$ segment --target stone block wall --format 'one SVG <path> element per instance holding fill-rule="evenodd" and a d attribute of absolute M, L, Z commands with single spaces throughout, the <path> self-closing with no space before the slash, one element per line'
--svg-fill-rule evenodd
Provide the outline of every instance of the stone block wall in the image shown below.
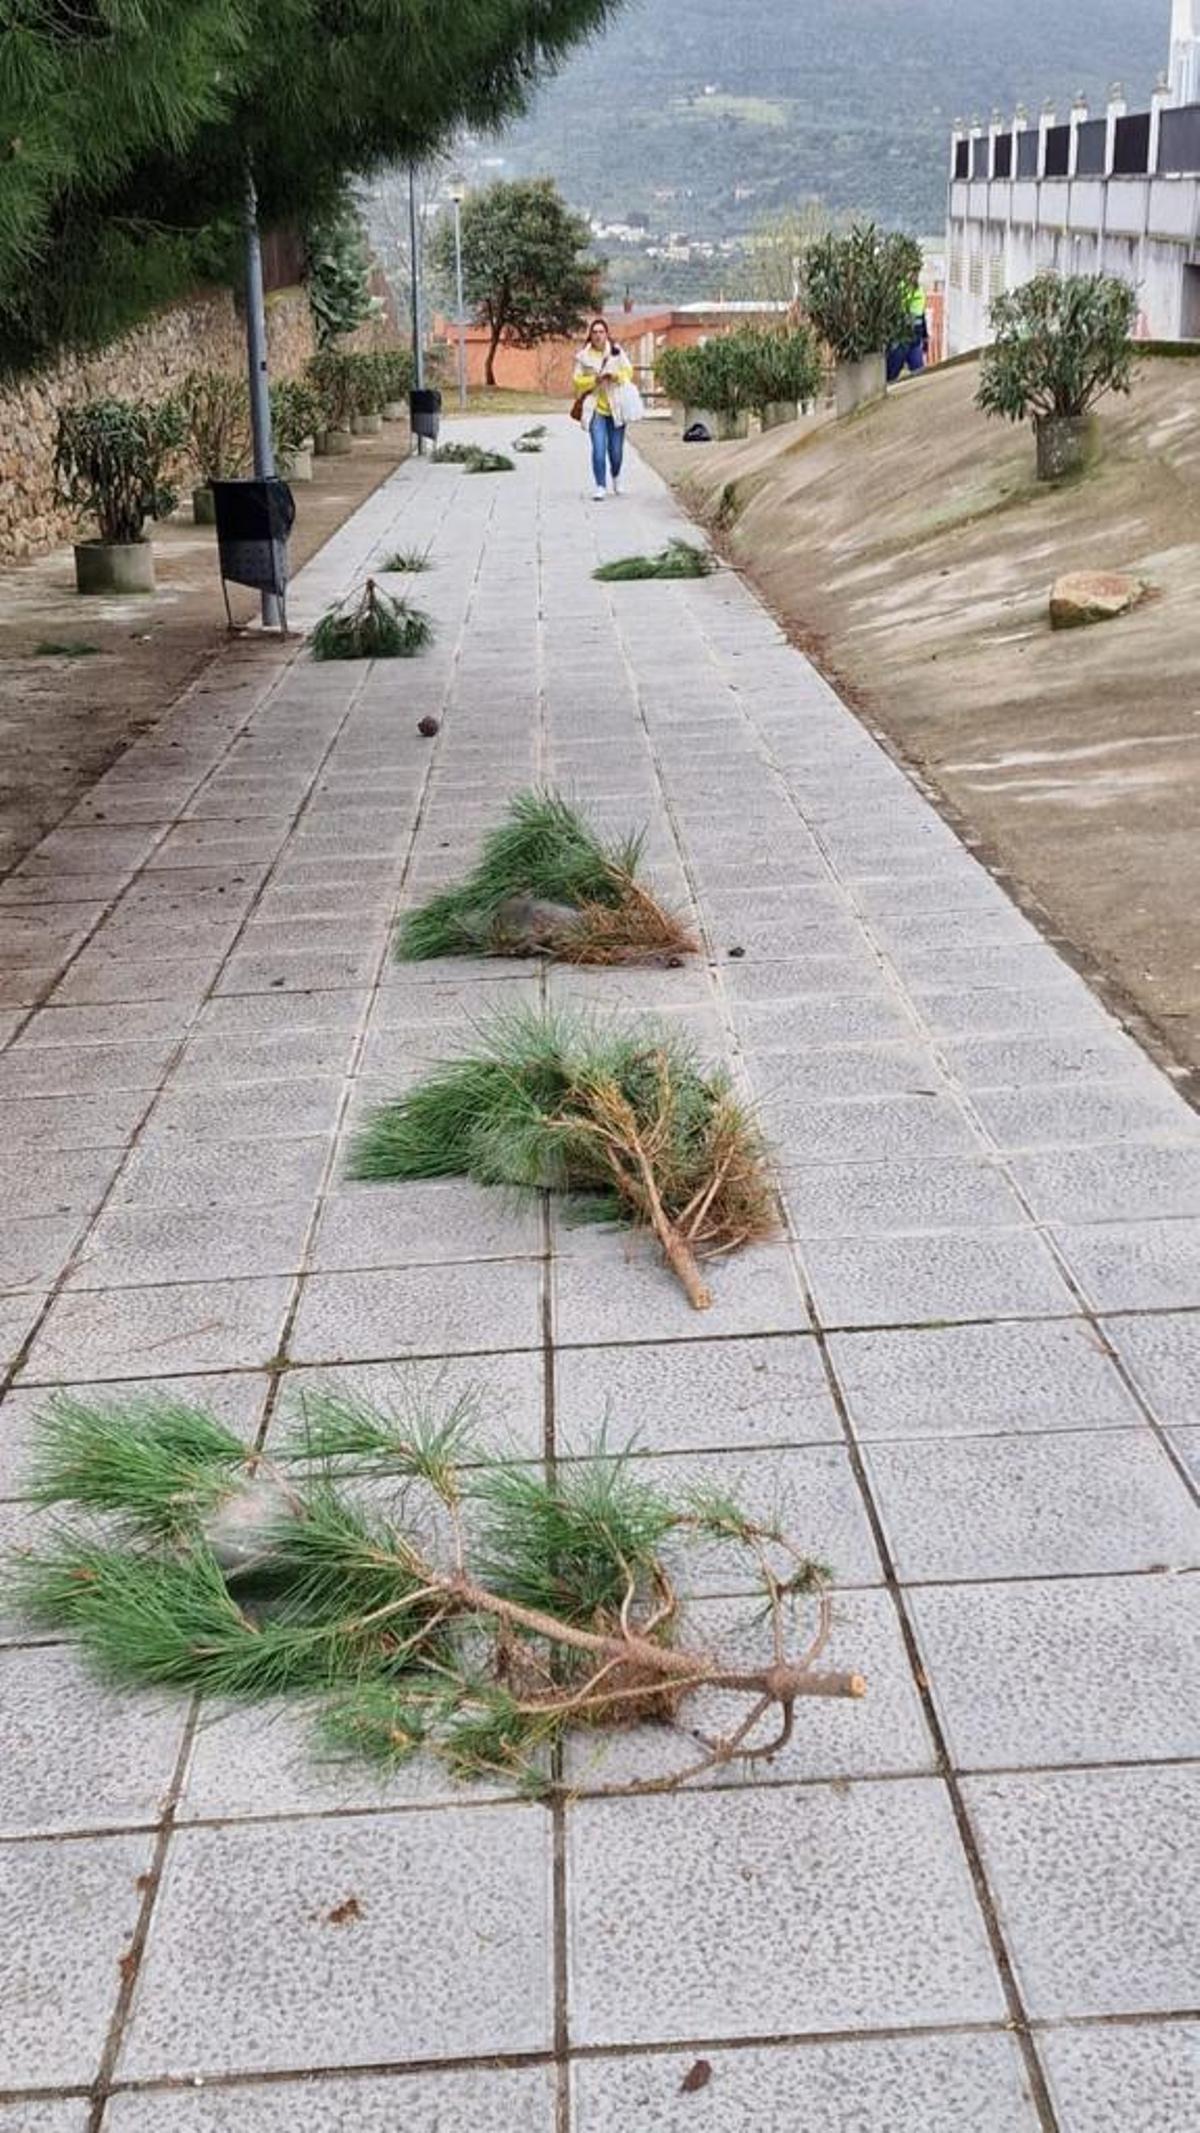
<path fill-rule="evenodd" d="M 75 535 L 75 520 L 54 498 L 53 459 L 58 413 L 66 404 L 104 394 L 158 401 L 175 389 L 190 369 L 215 369 L 241 375 L 245 365 L 244 323 L 230 291 L 207 291 L 165 311 L 101 351 L 65 358 L 57 367 L 0 391 L 0 561 L 20 560 L 40 554 Z M 314 341 L 306 291 L 299 287 L 275 291 L 266 301 L 272 375 L 280 377 L 298 374 L 313 351 Z"/>

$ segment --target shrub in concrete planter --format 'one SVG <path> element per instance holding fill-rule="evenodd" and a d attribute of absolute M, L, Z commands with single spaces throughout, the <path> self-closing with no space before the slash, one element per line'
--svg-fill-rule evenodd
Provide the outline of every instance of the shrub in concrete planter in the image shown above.
<path fill-rule="evenodd" d="M 314 448 L 317 456 L 345 456 L 351 452 L 353 441 L 351 429 L 330 428 L 317 433 Z"/>
<path fill-rule="evenodd" d="M 720 440 L 747 436 L 750 413 L 775 409 L 777 421 L 794 421 L 798 404 L 815 401 L 822 382 L 822 365 L 815 341 L 808 328 L 745 326 L 695 347 L 665 351 L 656 368 L 661 387 L 685 405 L 685 428 L 700 420 Z"/>
<path fill-rule="evenodd" d="M 144 533 L 147 519 L 164 517 L 174 506 L 177 495 L 166 479 L 166 470 L 184 442 L 185 424 L 179 405 L 169 400 L 154 408 L 110 396 L 64 409 L 60 415 L 55 457 L 55 478 L 60 496 L 81 515 L 96 519 L 99 538 L 76 544 L 76 582 L 80 593 L 147 591 L 153 590 L 153 556 Z"/>
<path fill-rule="evenodd" d="M 749 402 L 746 395 L 744 375 L 728 353 L 732 336 L 722 336 L 692 347 L 666 349 L 657 360 L 656 371 L 662 389 L 685 406 L 685 427 L 701 420 L 716 439 L 730 439 L 748 435 Z"/>
<path fill-rule="evenodd" d="M 383 373 L 382 359 L 378 353 L 358 352 L 344 358 L 350 367 L 352 409 L 351 430 L 356 435 L 376 435 L 382 427 L 382 408 L 389 391 Z"/>
<path fill-rule="evenodd" d="M 281 474 L 290 481 L 309 481 L 313 478 L 312 456 L 315 438 L 323 423 L 323 412 L 320 398 L 311 385 L 302 380 L 281 380 L 271 387 L 272 431 L 277 465 Z"/>
<path fill-rule="evenodd" d="M 1055 481 L 1083 471 L 1096 450 L 1093 404 L 1107 392 L 1130 392 L 1136 350 L 1131 338 L 1137 307 L 1136 291 L 1123 281 L 1107 275 L 1060 277 L 1046 272 L 996 300 L 989 313 L 994 340 L 982 357 L 977 402 L 985 413 L 1016 422 L 1031 420 L 1035 430 L 1038 479 Z"/>
<path fill-rule="evenodd" d="M 829 233 L 810 246 L 804 258 L 804 304 L 811 326 L 833 354 L 836 364 L 835 393 L 838 416 L 845 416 L 882 395 L 886 388 L 885 350 L 910 336 L 909 297 L 913 285 L 919 282 L 923 257 L 917 241 L 899 232 L 881 232 L 873 223 L 862 223 L 843 233 Z"/>
<path fill-rule="evenodd" d="M 408 418 L 408 394 L 413 384 L 414 374 L 412 356 L 407 349 L 390 349 L 380 353 L 376 359 L 380 391 L 382 396 L 382 413 L 385 421 L 400 421 Z"/>
<path fill-rule="evenodd" d="M 835 406 L 838 419 L 844 419 L 862 407 L 880 401 L 886 394 L 886 357 L 881 353 L 864 357 L 856 361 L 838 361 L 834 378 Z"/>
<path fill-rule="evenodd" d="M 250 459 L 251 425 L 248 387 L 244 379 L 215 371 L 193 371 L 185 378 L 179 392 L 179 405 L 185 426 L 185 447 L 201 481 L 193 490 L 193 516 L 196 524 L 215 524 L 215 507 L 211 490 L 212 482 L 234 478 L 244 471 Z"/>
<path fill-rule="evenodd" d="M 306 366 L 305 381 L 315 394 L 322 410 L 317 436 L 346 438 L 345 444 L 332 446 L 333 451 L 350 449 L 351 424 L 358 402 L 358 392 L 352 357 L 326 348 L 313 357 Z"/>

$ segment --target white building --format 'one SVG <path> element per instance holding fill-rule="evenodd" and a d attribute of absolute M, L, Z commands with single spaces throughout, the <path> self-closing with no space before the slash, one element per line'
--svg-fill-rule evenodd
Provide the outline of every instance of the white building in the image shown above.
<path fill-rule="evenodd" d="M 947 238 L 947 353 L 954 356 L 989 340 L 988 310 L 996 296 L 1044 271 L 1118 274 L 1138 290 L 1138 337 L 1159 340 L 1200 339 L 1200 0 L 1173 0 L 1171 65 L 1157 85 L 1148 111 L 1130 112 L 1118 86 L 1102 116 L 1093 116 L 1081 98 L 1063 120 L 1050 105 L 1033 122 L 1021 108 L 1010 122 L 995 112 L 989 126 L 957 124 L 953 139 Z"/>

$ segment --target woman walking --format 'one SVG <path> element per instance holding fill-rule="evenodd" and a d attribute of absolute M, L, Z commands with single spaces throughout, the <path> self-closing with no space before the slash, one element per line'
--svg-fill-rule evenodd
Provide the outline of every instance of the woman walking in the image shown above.
<path fill-rule="evenodd" d="M 612 340 L 606 321 L 598 317 L 591 322 L 587 341 L 576 357 L 574 384 L 580 418 L 590 434 L 595 501 L 605 500 L 608 474 L 611 470 L 613 493 L 622 494 L 620 479 L 624 454 L 626 415 L 623 398 L 633 379 L 633 367 L 621 347 Z"/>

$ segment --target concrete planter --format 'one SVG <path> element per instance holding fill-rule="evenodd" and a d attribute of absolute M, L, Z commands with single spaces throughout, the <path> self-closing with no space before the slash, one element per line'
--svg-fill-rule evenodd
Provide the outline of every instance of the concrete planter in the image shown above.
<path fill-rule="evenodd" d="M 98 540 L 74 544 L 77 592 L 84 595 L 113 595 L 153 594 L 155 587 L 153 548 L 149 541 L 127 544 L 109 544 Z"/>
<path fill-rule="evenodd" d="M 215 502 L 211 488 L 206 485 L 194 487 L 192 494 L 193 519 L 195 524 L 210 526 L 215 524 Z"/>
<path fill-rule="evenodd" d="M 310 482 L 313 478 L 313 449 L 306 445 L 297 449 L 293 452 L 281 454 L 279 460 L 279 473 L 290 482 Z"/>
<path fill-rule="evenodd" d="M 352 416 L 352 433 L 357 436 L 367 436 L 377 434 L 382 430 L 382 414 L 376 411 Z"/>
<path fill-rule="evenodd" d="M 685 429 L 698 422 L 705 426 L 715 441 L 730 441 L 745 438 L 749 435 L 749 412 L 735 414 L 699 407 L 687 407 L 684 412 L 684 425 Z"/>
<path fill-rule="evenodd" d="M 1057 481 L 1083 472 L 1095 457 L 1097 446 L 1096 420 L 1091 414 L 1078 417 L 1039 417 L 1034 422 L 1037 458 L 1037 476 L 1040 481 Z"/>
<path fill-rule="evenodd" d="M 769 404 L 761 410 L 761 425 L 764 432 L 795 422 L 798 418 L 798 403 L 790 402 L 779 402 Z"/>
<path fill-rule="evenodd" d="M 401 400 L 385 402 L 382 412 L 384 421 L 395 422 L 406 420 L 408 412 L 407 403 Z"/>
<path fill-rule="evenodd" d="M 344 456 L 350 453 L 352 446 L 352 431 L 340 429 L 330 429 L 318 435 L 315 441 L 315 449 L 317 456 Z"/>
<path fill-rule="evenodd" d="M 837 418 L 842 419 L 883 398 L 886 392 L 886 358 L 881 352 L 854 362 L 839 361 L 835 373 L 835 403 Z"/>

